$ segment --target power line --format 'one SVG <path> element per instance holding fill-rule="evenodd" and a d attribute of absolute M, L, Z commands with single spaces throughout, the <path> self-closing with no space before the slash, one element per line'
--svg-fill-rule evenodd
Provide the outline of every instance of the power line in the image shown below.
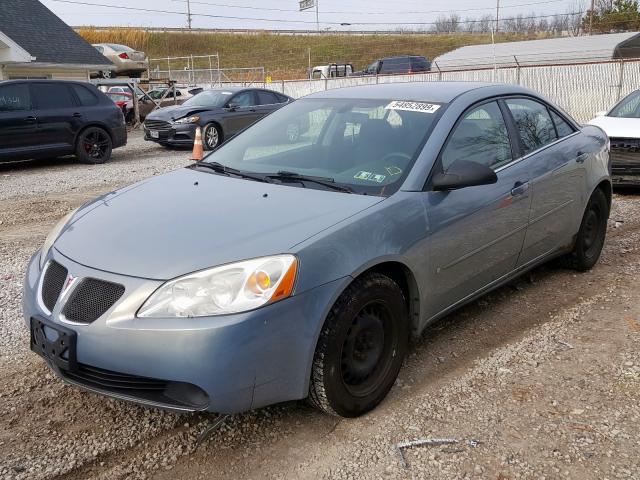
<path fill-rule="evenodd" d="M 249 10 L 300 13 L 299 10 L 270 7 L 261 7 L 242 5 L 235 5 L 198 0 L 190 0 L 190 3 L 194 4 L 228 8 L 245 9 Z M 480 7 L 473 8 L 454 10 L 449 9 L 445 10 L 432 10 L 412 11 L 406 10 L 393 12 L 393 15 L 418 14 L 423 14 L 446 13 L 446 14 L 485 11 L 493 10 L 495 7 Z M 566 0 L 543 0 L 531 2 L 500 6 L 500 9 L 513 8 L 560 3 L 562 3 Z M 390 15 L 392 12 L 372 11 L 327 11 L 323 10 L 322 14 L 346 14 L 369 15 Z M 171 0 L 175 2 L 185 3 L 189 0 Z M 311 10 L 301 12 L 304 13 L 315 13 Z"/>
<path fill-rule="evenodd" d="M 53 2 L 80 5 L 134 11 L 178 15 L 183 16 L 184 12 L 136 7 L 122 6 L 112 5 L 75 0 L 49 0 Z M 243 20 L 278 23 L 288 23 L 317 24 L 313 21 L 274 19 L 265 18 L 246 17 L 197 13 L 191 13 L 192 17 L 214 18 L 221 19 Z M 352 25 L 380 25 L 403 26 L 411 25 L 424 26 L 438 25 L 440 22 L 344 22 L 330 22 L 324 21 L 323 24 L 341 26 L 345 23 Z M 584 12 L 569 12 L 544 15 L 522 16 L 516 17 L 521 20 L 539 18 L 547 18 L 563 16 L 579 15 L 583 15 Z M 461 24 L 466 24 L 481 23 L 485 21 L 481 19 L 477 20 L 462 20 L 457 23 Z"/>

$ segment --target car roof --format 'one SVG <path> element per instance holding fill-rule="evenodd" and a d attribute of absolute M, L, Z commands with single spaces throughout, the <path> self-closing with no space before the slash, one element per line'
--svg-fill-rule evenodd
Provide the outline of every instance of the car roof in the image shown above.
<path fill-rule="evenodd" d="M 73 80 L 46 79 L 14 79 L 12 80 L 8 80 L 0 81 L 0 85 L 6 85 L 20 83 L 57 83 L 70 84 L 89 85 L 93 85 L 85 81 Z"/>
<path fill-rule="evenodd" d="M 406 100 L 448 103 L 460 95 L 469 91 L 496 86 L 498 84 L 474 82 L 413 82 L 409 83 L 395 83 L 371 85 L 366 85 L 329 90 L 311 94 L 304 98 L 347 98 L 380 99 Z M 505 84 L 505 92 L 509 90 Z"/>

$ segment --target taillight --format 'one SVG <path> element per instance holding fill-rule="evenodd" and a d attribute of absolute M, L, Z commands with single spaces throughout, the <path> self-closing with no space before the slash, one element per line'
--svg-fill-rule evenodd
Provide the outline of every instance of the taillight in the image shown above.
<path fill-rule="evenodd" d="M 129 57 L 127 53 L 126 52 L 122 52 L 124 53 L 119 54 L 119 58 L 124 59 L 129 59 Z"/>

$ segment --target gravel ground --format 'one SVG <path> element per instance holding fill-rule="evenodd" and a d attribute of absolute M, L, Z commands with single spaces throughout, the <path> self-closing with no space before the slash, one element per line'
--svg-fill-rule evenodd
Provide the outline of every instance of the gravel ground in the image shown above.
<path fill-rule="evenodd" d="M 435 324 L 414 345 L 394 389 L 381 407 L 359 419 L 343 420 L 326 416 L 295 402 L 231 417 L 207 442 L 197 447 L 197 437 L 216 416 L 166 413 L 112 400 L 67 386 L 50 374 L 43 361 L 28 351 L 28 336 L 20 312 L 22 274 L 29 257 L 58 218 L 90 198 L 122 185 L 187 164 L 189 151 L 167 151 L 133 136 L 128 147 L 115 152 L 114 162 L 101 166 L 81 166 L 68 160 L 0 165 L 0 479 L 20 479 L 241 478 L 314 478 L 341 479 L 382 478 L 605 479 L 640 479 L 640 355 L 637 344 L 640 339 L 640 197 L 630 192 L 616 196 L 609 235 L 602 260 L 592 272 L 580 274 L 547 265 Z M 405 441 L 443 438 L 457 441 L 451 444 L 405 448 L 403 466 L 396 445 Z"/>

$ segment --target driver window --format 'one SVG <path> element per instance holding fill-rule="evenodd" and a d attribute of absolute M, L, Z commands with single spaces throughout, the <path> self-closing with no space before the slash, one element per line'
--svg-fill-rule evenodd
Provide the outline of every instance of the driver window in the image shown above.
<path fill-rule="evenodd" d="M 243 92 L 238 94 L 232 98 L 229 102 L 230 106 L 242 107 L 246 107 L 253 106 L 254 103 L 253 98 L 253 94 L 250 90 L 246 92 Z"/>
<path fill-rule="evenodd" d="M 441 156 L 443 170 L 446 171 L 456 160 L 463 160 L 472 161 L 496 169 L 510 162 L 513 158 L 507 128 L 500 109 L 497 102 L 490 102 L 477 107 L 466 113 L 453 132 Z"/>

